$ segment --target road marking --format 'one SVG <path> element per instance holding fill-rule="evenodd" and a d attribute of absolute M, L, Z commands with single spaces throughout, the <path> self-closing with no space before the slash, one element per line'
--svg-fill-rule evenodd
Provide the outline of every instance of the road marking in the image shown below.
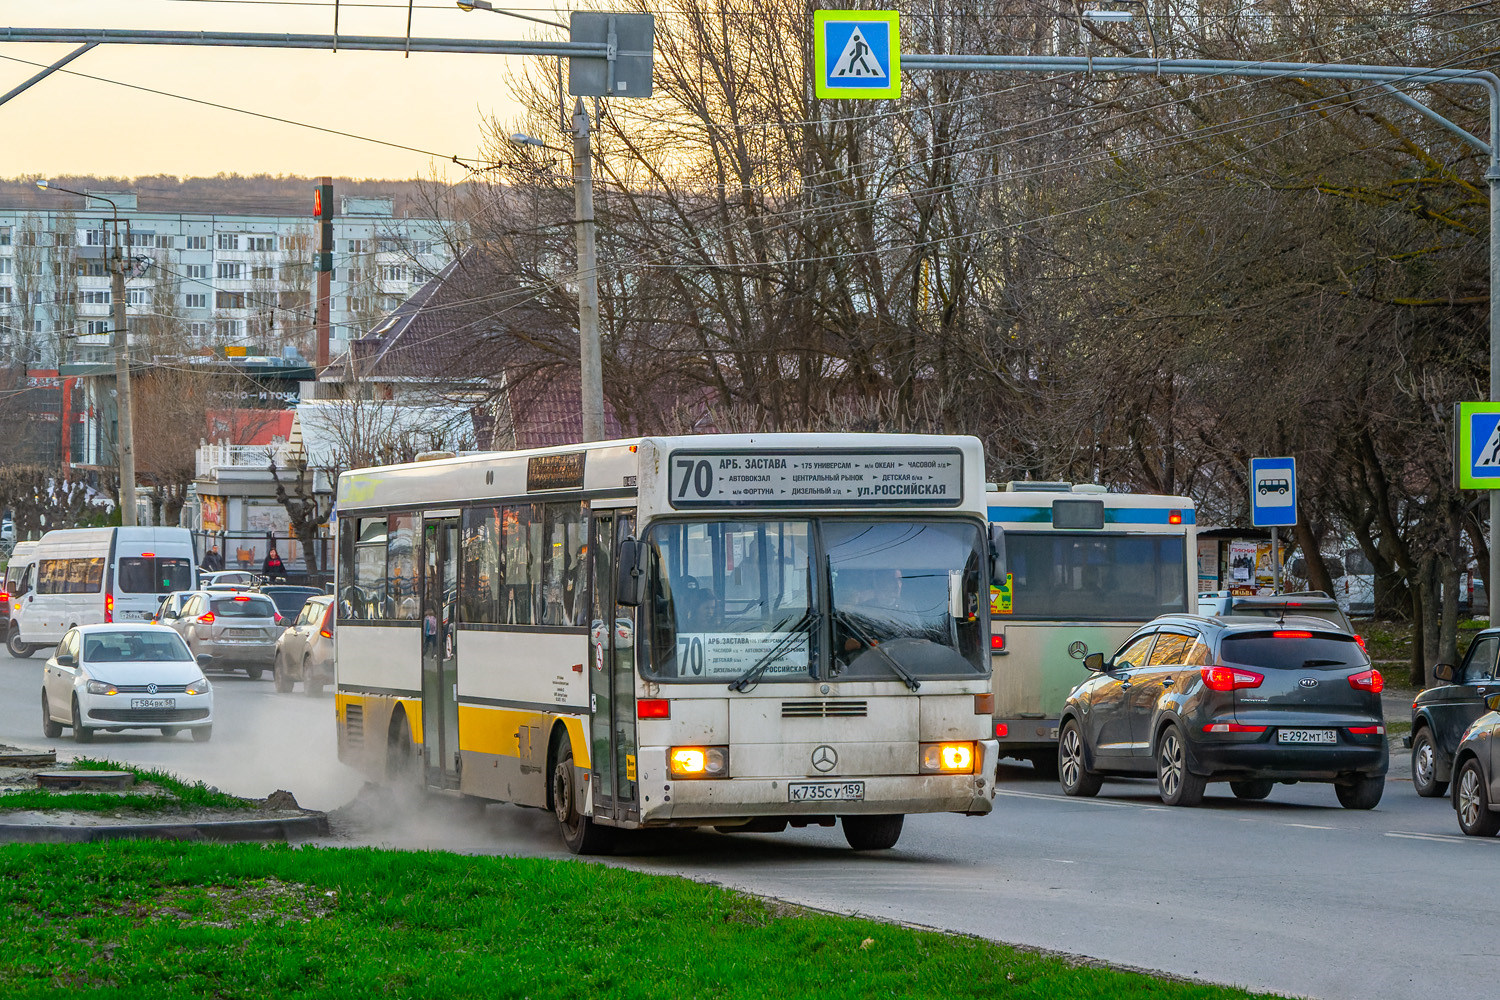
<path fill-rule="evenodd" d="M 1013 790 L 997 790 L 995 795 L 1029 798 L 1073 804 L 1080 804 L 1118 808 L 1137 808 L 1152 811 L 1166 811 L 1167 807 L 1163 806 L 1114 800 L 1087 798 L 1079 798 L 1042 793 Z"/>
<path fill-rule="evenodd" d="M 1425 833 L 1419 832 L 1386 832 L 1384 836 L 1405 839 L 1412 839 L 1436 842 L 1461 843 L 1485 843 L 1493 845 L 1500 845 L 1500 839 L 1470 837 L 1463 835 Z"/>
<path fill-rule="evenodd" d="M 1068 864 L 1076 864 L 1077 862 L 1073 860 L 1047 858 L 1043 860 L 1055 863 Z"/>
<path fill-rule="evenodd" d="M 1335 827 L 1318 825 L 1294 823 L 1286 823 L 1281 825 L 1298 828 L 1314 830 L 1335 830 Z"/>

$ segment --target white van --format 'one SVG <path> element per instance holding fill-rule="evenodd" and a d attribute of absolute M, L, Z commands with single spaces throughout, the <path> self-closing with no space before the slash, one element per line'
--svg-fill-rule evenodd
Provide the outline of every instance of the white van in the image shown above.
<path fill-rule="evenodd" d="M 25 541 L 16 544 L 13 548 L 7 564 L 3 582 L 0 586 L 0 619 L 3 619 L 8 632 L 12 606 L 29 591 L 31 584 L 27 572 L 34 564 L 37 541 Z"/>
<path fill-rule="evenodd" d="M 78 625 L 113 622 L 150 621 L 161 599 L 171 592 L 196 588 L 196 559 L 189 530 L 169 526 L 51 530 L 35 545 L 30 591 L 13 604 L 6 645 L 13 656 L 26 657 L 37 647 L 55 645 L 67 630 Z"/>

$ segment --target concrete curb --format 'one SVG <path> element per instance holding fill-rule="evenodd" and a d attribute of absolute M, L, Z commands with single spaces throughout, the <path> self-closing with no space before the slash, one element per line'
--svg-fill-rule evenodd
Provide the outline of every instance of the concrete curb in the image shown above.
<path fill-rule="evenodd" d="M 0 843 L 89 843 L 121 839 L 152 839 L 211 842 L 276 841 L 306 840 L 329 835 L 327 814 L 313 813 L 300 817 L 192 822 L 95 825 L 20 824 L 0 823 Z"/>

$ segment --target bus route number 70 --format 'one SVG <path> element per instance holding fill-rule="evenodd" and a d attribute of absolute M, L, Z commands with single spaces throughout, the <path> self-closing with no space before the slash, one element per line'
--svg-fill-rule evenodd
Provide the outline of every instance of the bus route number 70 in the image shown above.
<path fill-rule="evenodd" d="M 682 476 L 675 495 L 678 500 L 688 498 L 688 491 L 691 486 L 698 499 L 707 498 L 712 491 L 714 478 L 712 461 L 708 460 L 697 460 L 681 458 L 676 460 L 676 465 Z"/>

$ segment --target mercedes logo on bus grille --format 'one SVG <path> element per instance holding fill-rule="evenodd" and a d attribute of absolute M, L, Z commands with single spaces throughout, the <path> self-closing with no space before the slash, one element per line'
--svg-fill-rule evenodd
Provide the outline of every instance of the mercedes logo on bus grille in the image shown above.
<path fill-rule="evenodd" d="M 1081 660 L 1088 654 L 1088 646 L 1082 640 L 1076 640 L 1068 645 L 1068 653 L 1072 658 Z"/>
<path fill-rule="evenodd" d="M 158 684 L 152 683 L 147 685 L 147 693 L 153 695 L 158 693 Z"/>
<path fill-rule="evenodd" d="M 834 748 L 825 744 L 815 748 L 811 756 L 811 763 L 817 771 L 827 773 L 837 766 L 838 756 Z"/>

